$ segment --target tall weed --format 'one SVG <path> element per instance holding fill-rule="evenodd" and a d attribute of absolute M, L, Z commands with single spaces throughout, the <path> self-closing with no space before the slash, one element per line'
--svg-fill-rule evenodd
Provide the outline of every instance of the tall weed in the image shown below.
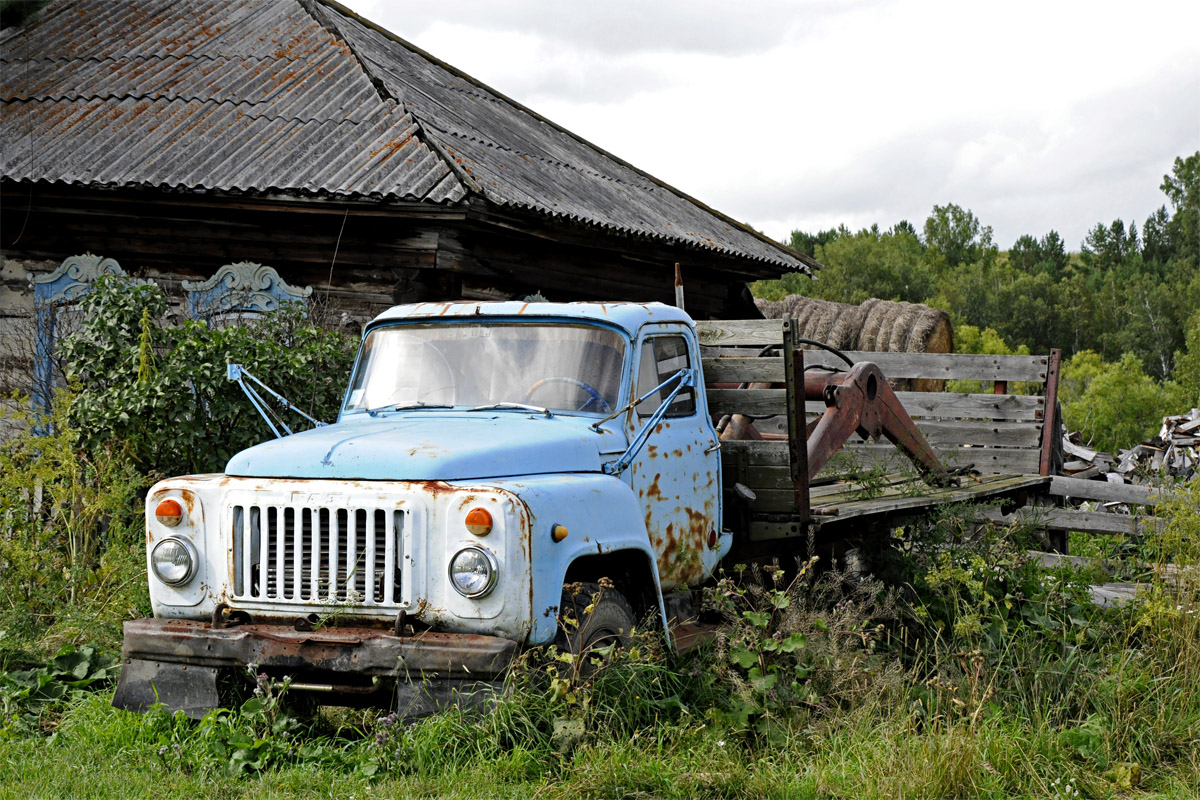
<path fill-rule="evenodd" d="M 63 642 L 94 638 L 97 627 L 114 627 L 133 609 L 145 605 L 144 558 L 139 494 L 148 482 L 132 465 L 121 445 L 110 441 L 89 450 L 81 445 L 79 430 L 69 422 L 76 396 L 68 391 L 57 395 L 49 418 L 35 419 L 30 412 L 17 410 L 11 435 L 0 448 L 0 669 L 28 649 L 35 660 L 57 650 Z"/>

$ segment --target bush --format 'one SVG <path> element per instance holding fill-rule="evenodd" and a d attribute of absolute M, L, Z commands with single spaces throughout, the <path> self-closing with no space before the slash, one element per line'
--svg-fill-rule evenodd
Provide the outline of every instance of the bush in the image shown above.
<path fill-rule="evenodd" d="M 76 397 L 62 392 L 55 400 L 49 420 L 18 413 L 11 436 L 0 448 L 0 519 L 4 525 L 0 541 L 0 668 L 7 668 L 9 662 L 40 658 L 66 640 L 119 637 L 120 621 L 147 602 L 139 493 L 146 483 L 117 442 L 104 442 L 89 450 L 82 447 L 79 431 L 68 422 Z"/>
<path fill-rule="evenodd" d="M 876 650 L 884 620 L 892 616 L 892 595 L 874 581 L 860 581 L 851 589 L 844 575 L 831 571 L 814 576 L 815 558 L 801 565 L 791 578 L 779 567 L 739 569 L 736 575 L 724 575 L 706 595 L 707 605 L 721 615 L 724 625 L 718 639 L 712 671 L 728 697 L 717 715 L 736 730 L 748 732 L 757 743 L 777 742 L 812 718 L 823 718 L 871 700 L 877 701 L 897 686 L 895 669 Z"/>
<path fill-rule="evenodd" d="M 80 388 L 70 416 L 85 449 L 92 451 L 115 439 L 122 442 L 139 468 L 146 473 L 180 474 L 221 471 L 231 455 L 270 436 L 270 431 L 238 386 L 226 380 L 226 365 L 238 362 L 315 418 L 331 419 L 338 411 L 358 342 L 340 334 L 322 330 L 307 322 L 299 306 L 244 324 L 215 328 L 194 320 L 175 327 L 166 323 L 167 299 L 156 285 L 133 285 L 108 278 L 96 282 L 83 304 L 86 319 L 80 331 L 62 343 L 69 376 Z"/>
<path fill-rule="evenodd" d="M 1137 357 L 1128 353 L 1117 363 L 1101 362 L 1095 354 L 1086 351 L 1071 358 L 1063 369 L 1063 416 L 1069 430 L 1079 431 L 1090 446 L 1111 453 L 1133 446 L 1158 433 L 1163 416 L 1176 413 L 1187 403 L 1184 392 L 1178 384 L 1170 381 L 1159 382 L 1145 374 Z"/>

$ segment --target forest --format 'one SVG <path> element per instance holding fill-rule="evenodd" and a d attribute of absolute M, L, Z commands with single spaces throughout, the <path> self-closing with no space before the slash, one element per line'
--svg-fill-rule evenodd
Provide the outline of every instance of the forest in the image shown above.
<path fill-rule="evenodd" d="M 771 300 L 795 293 L 845 303 L 858 303 L 871 297 L 925 304 L 948 311 L 955 322 L 956 351 L 983 353 L 1044 353 L 1060 347 L 1064 360 L 1064 412 L 1069 427 L 1103 450 L 1128 447 L 1157 432 L 1162 416 L 1200 405 L 1200 153 L 1177 158 L 1160 185 L 1167 202 L 1142 220 L 1096 222 L 1074 252 L 1056 230 L 1026 232 L 1005 251 L 993 240 L 992 229 L 969 210 L 952 203 L 936 205 L 919 230 L 905 219 L 885 229 L 877 225 L 854 232 L 844 226 L 816 232 L 792 231 L 788 245 L 826 265 L 814 282 L 800 273 L 751 285 L 755 295 Z"/>

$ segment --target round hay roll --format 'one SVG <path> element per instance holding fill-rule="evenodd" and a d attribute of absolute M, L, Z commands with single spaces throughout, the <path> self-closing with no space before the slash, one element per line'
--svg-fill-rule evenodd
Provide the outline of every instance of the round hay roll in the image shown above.
<path fill-rule="evenodd" d="M 783 318 L 783 301 L 776 301 L 760 298 L 754 298 L 754 302 L 764 319 L 779 319 Z"/>
<path fill-rule="evenodd" d="M 855 349 L 882 352 L 945 353 L 953 352 L 953 331 L 949 316 L 945 311 L 920 304 L 874 299 L 862 303 L 863 321 Z M 938 379 L 916 379 L 892 382 L 897 389 L 912 391 L 944 391 L 945 381 Z"/>
<path fill-rule="evenodd" d="M 766 318 L 776 319 L 789 317 L 796 320 L 798 336 L 823 342 L 839 349 L 882 352 L 953 353 L 953 332 L 949 315 L 944 311 L 921 304 L 871 299 L 857 306 L 795 295 L 789 295 L 780 301 L 755 300 L 756 304 Z M 900 390 L 923 391 L 944 391 L 944 380 L 919 379 L 892 382 Z"/>
<path fill-rule="evenodd" d="M 858 306 L 817 299 L 799 295 L 789 295 L 780 301 L 755 300 L 757 305 L 767 319 L 790 318 L 796 320 L 796 331 L 798 336 L 826 343 L 840 349 L 854 349 L 861 313 Z"/>
<path fill-rule="evenodd" d="M 953 334 L 949 315 L 944 311 L 920 304 L 870 299 L 861 304 L 863 318 L 855 349 L 885 352 L 951 352 L 953 347 Z"/>

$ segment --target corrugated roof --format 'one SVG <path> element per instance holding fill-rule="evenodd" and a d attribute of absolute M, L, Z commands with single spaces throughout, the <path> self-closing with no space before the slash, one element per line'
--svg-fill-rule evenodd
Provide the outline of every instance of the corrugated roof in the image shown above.
<path fill-rule="evenodd" d="M 298 0 L 56 0 L 21 27 L 0 31 L 0 132 L 2 177 L 16 181 L 402 199 L 454 204 L 473 194 L 494 205 L 529 211 L 639 237 L 681 243 L 780 266 L 803 269 L 808 261 L 656 180 L 332 2 Z"/>

